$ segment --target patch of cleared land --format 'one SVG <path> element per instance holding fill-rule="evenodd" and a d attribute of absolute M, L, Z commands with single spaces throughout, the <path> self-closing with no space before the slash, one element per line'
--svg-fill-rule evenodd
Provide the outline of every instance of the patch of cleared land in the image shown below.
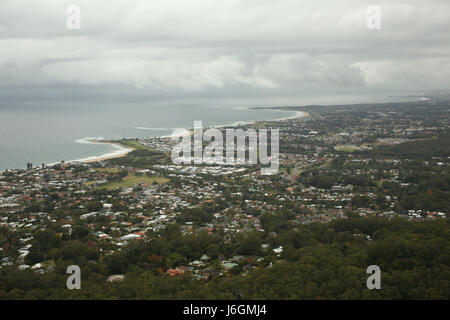
<path fill-rule="evenodd" d="M 133 151 L 122 157 L 109 160 L 108 163 L 112 165 L 139 168 L 151 168 L 155 164 L 163 164 L 171 162 L 170 154 L 163 152 L 154 150 L 142 144 L 134 139 L 123 139 L 121 140 L 115 140 L 110 142 L 120 144 L 128 148 L 132 148 Z"/>
<path fill-rule="evenodd" d="M 93 170 L 104 173 L 117 173 L 120 171 L 116 168 L 94 168 Z"/>
<path fill-rule="evenodd" d="M 135 149 L 136 150 L 148 150 L 150 149 L 139 142 L 135 140 L 131 139 L 123 139 L 121 140 L 114 140 L 110 142 L 112 142 L 120 144 L 123 146 Z"/>
<path fill-rule="evenodd" d="M 334 148 L 339 151 L 349 152 L 353 152 L 357 150 L 360 150 L 360 148 L 354 145 L 339 145 Z"/>
<path fill-rule="evenodd" d="M 100 189 L 105 188 L 109 190 L 111 190 L 119 188 L 124 188 L 133 187 L 134 185 L 143 184 L 154 184 L 152 183 L 156 182 L 159 184 L 165 183 L 169 181 L 170 180 L 164 177 L 154 176 L 150 177 L 145 175 L 139 176 L 138 176 L 134 174 L 127 175 L 129 176 L 124 177 L 122 181 L 109 183 L 98 187 Z"/>

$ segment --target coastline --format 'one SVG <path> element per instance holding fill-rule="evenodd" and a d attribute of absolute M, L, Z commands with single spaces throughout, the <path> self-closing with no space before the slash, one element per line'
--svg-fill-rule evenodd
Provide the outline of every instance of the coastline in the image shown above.
<path fill-rule="evenodd" d="M 287 110 L 279 109 L 276 107 L 272 108 L 273 110 L 283 112 L 294 112 L 294 115 L 282 118 L 279 118 L 271 120 L 261 120 L 241 121 L 237 121 L 231 124 L 225 125 L 217 125 L 209 127 L 211 128 L 218 128 L 235 127 L 241 125 L 249 125 L 254 124 L 260 122 L 274 122 L 281 121 L 292 120 L 300 118 L 304 118 L 309 117 L 309 113 L 305 111 Z M 258 109 L 256 108 L 249 108 L 252 109 Z"/>
<path fill-rule="evenodd" d="M 98 156 L 94 156 L 86 158 L 75 160 L 68 161 L 68 163 L 79 162 L 90 163 L 103 161 L 123 157 L 135 149 L 134 148 L 126 147 L 117 143 L 107 142 L 109 141 L 101 140 L 104 138 L 86 138 L 84 139 L 77 140 L 78 143 L 90 143 L 94 144 L 101 143 L 106 143 L 116 147 L 119 151 Z M 305 118 L 309 117 L 309 113 L 304 111 L 291 111 L 279 109 L 274 109 L 281 112 L 286 111 L 295 113 L 291 116 L 270 120 L 255 120 L 243 122 L 239 121 L 226 125 L 215 125 L 208 128 L 218 128 L 235 127 L 241 125 L 249 125 L 254 124 L 258 122 L 269 121 L 281 121 L 292 120 L 300 118 Z M 177 135 L 179 136 L 193 135 L 193 130 L 192 128 L 186 132 L 182 133 L 181 132 Z M 160 136 L 157 138 L 171 138 L 173 134 Z"/>
<path fill-rule="evenodd" d="M 63 161 L 67 164 L 74 163 L 91 163 L 104 161 L 124 157 L 136 149 L 122 145 L 116 142 L 111 142 L 101 137 L 86 137 L 75 141 L 76 143 L 95 144 L 109 144 L 118 150 L 114 151 L 105 154 L 91 156 L 84 158 Z M 230 124 L 218 125 L 211 126 L 207 128 L 223 128 L 236 127 L 244 125 L 251 125 L 259 122 L 272 121 L 282 121 L 291 120 L 299 118 L 306 118 L 310 114 L 304 111 L 284 110 L 273 107 L 274 110 L 293 112 L 293 116 L 268 120 L 237 121 Z M 190 128 L 187 132 L 180 132 L 178 136 L 192 135 L 194 129 Z M 62 163 L 60 162 L 50 162 L 45 165 L 51 167 Z M 158 138 L 170 138 L 173 134 L 167 135 L 158 136 Z M 149 130 L 150 128 L 139 127 L 142 129 Z M 156 128 L 160 130 L 164 128 Z"/>
<path fill-rule="evenodd" d="M 272 121 L 280 121 L 291 120 L 301 118 L 306 118 L 310 116 L 310 113 L 305 111 L 291 111 L 296 113 L 294 115 L 290 117 L 282 118 L 275 120 Z M 278 109 L 281 111 L 287 111 L 289 110 Z"/>
<path fill-rule="evenodd" d="M 309 113 L 305 111 L 287 110 L 278 109 L 274 107 L 274 111 L 287 112 L 292 112 L 295 114 L 287 117 L 268 120 L 262 120 L 240 121 L 236 121 L 230 124 L 216 125 L 210 126 L 205 128 L 216 128 L 218 129 L 223 128 L 236 127 L 242 125 L 251 125 L 260 122 L 276 122 L 281 121 L 292 120 L 300 118 L 305 118 L 309 117 Z M 184 136 L 193 134 L 193 128 L 190 128 L 188 133 L 181 133 L 175 136 Z M 174 135 L 172 134 L 159 136 L 156 138 L 170 138 Z"/>
<path fill-rule="evenodd" d="M 133 150 L 129 148 L 128 149 L 123 146 L 106 141 L 100 142 L 101 139 L 97 138 L 93 138 L 89 142 L 89 138 L 77 140 L 77 142 L 85 141 L 83 143 L 108 143 L 114 146 L 117 150 L 117 151 L 99 155 L 78 159 L 65 161 L 65 163 L 82 162 L 93 162 L 106 160 L 125 156 Z M 290 110 L 283 109 L 283 107 L 250 107 L 247 109 L 268 109 L 293 112 L 294 115 L 282 118 L 269 120 L 258 120 L 242 122 L 243 121 L 237 121 L 231 124 L 228 124 L 211 126 L 211 128 L 236 127 L 242 125 L 250 125 L 259 122 L 282 121 L 300 118 L 306 118 L 310 115 L 306 111 Z M 422 100 L 429 100 L 429 97 L 422 97 L 418 100 L 396 101 L 390 101 L 390 103 L 413 103 Z M 26 168 L 19 166 L 12 165 L 8 168 L 0 169 L 0 173 L 6 170 L 22 170 Z M 168 128 L 157 128 L 135 127 L 135 128 L 143 130 L 149 130 L 170 129 Z M 48 166 L 52 166 L 62 163 L 60 162 L 52 162 L 51 161 L 44 163 Z M 342 104 L 317 104 L 320 105 L 328 105 L 333 106 L 344 105 Z M 382 104 L 386 102 L 370 102 L 370 104 Z M 172 136 L 170 135 L 158 136 L 161 138 Z M 350 105 L 355 104 L 359 104 L 357 103 L 350 103 Z M 35 161 L 40 163 L 42 161 Z"/>
<path fill-rule="evenodd" d="M 94 157 L 88 158 L 84 160 L 84 162 L 89 163 L 108 160 L 123 157 L 127 155 L 131 152 L 135 150 L 134 148 L 126 148 L 121 145 L 113 143 L 109 143 L 110 144 L 118 147 L 120 150 L 114 153 L 108 154 L 102 155 L 104 156 Z M 97 142 L 100 143 L 107 143 L 109 142 Z"/>
<path fill-rule="evenodd" d="M 102 161 L 123 157 L 136 149 L 130 147 L 126 147 L 118 143 L 111 142 L 97 138 L 86 138 L 75 141 L 79 143 L 100 144 L 109 144 L 115 147 L 117 151 L 97 156 L 93 156 L 85 158 L 67 161 L 69 163 L 79 162 L 90 163 Z"/>

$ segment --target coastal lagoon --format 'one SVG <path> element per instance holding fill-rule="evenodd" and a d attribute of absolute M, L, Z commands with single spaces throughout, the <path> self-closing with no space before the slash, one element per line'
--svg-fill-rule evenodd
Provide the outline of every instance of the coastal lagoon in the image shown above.
<path fill-rule="evenodd" d="M 25 168 L 27 162 L 31 162 L 36 167 L 43 163 L 50 164 L 63 161 L 94 159 L 113 154 L 123 152 L 120 147 L 108 144 L 92 143 L 91 139 L 107 139 L 138 138 L 169 135 L 177 128 L 191 128 L 195 120 L 201 120 L 205 126 L 219 126 L 263 120 L 275 120 L 299 116 L 297 112 L 266 109 L 252 109 L 245 107 L 168 105 L 159 106 L 137 105 L 128 106 L 100 105 L 101 106 L 53 107 L 0 107 L 0 170 L 20 168 Z"/>

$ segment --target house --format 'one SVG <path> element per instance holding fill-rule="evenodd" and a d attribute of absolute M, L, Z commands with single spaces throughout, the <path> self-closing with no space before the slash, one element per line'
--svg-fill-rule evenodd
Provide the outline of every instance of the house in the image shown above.
<path fill-rule="evenodd" d="M 194 261 L 189 264 L 196 268 L 203 266 L 205 264 L 201 261 L 197 260 Z"/>
<path fill-rule="evenodd" d="M 112 275 L 107 278 L 107 282 L 110 282 L 121 281 L 125 279 L 125 275 Z"/>
<path fill-rule="evenodd" d="M 137 234 L 130 234 L 123 236 L 119 239 L 123 241 L 127 240 L 131 240 L 141 238 L 141 235 Z"/>
<path fill-rule="evenodd" d="M 185 266 L 179 266 L 175 268 L 178 272 L 184 273 L 188 271 L 192 271 L 191 270 L 189 267 Z"/>
<path fill-rule="evenodd" d="M 176 269 L 171 268 L 166 271 L 166 272 L 169 276 L 173 276 L 177 275 L 185 273 L 183 272 L 185 271 L 180 271 Z"/>
<path fill-rule="evenodd" d="M 245 259 L 245 257 L 241 255 L 235 255 L 237 256 L 233 256 L 231 259 L 231 261 L 236 262 L 237 262 L 241 261 Z"/>
<path fill-rule="evenodd" d="M 210 259 L 206 254 L 203 254 L 201 258 L 199 259 L 202 261 L 206 261 Z"/>
<path fill-rule="evenodd" d="M 278 255 L 282 252 L 283 252 L 283 246 L 281 246 L 275 249 L 272 250 Z"/>
<path fill-rule="evenodd" d="M 233 268 L 234 267 L 238 266 L 238 264 L 236 263 L 228 262 L 226 261 L 222 263 L 222 267 L 226 270 L 229 270 Z"/>

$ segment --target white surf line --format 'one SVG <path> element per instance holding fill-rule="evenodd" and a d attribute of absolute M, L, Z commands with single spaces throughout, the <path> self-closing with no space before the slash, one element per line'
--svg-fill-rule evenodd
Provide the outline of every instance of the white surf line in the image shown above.
<path fill-rule="evenodd" d="M 94 156 L 78 159 L 67 161 L 68 163 L 81 162 L 87 162 L 98 161 L 106 158 L 122 156 L 125 155 L 134 150 L 133 148 L 128 148 L 116 143 L 101 141 L 104 137 L 96 138 L 87 137 L 82 139 L 76 140 L 77 143 L 94 144 L 108 144 L 112 146 L 117 149 L 117 151 L 111 152 L 96 156 Z"/>

